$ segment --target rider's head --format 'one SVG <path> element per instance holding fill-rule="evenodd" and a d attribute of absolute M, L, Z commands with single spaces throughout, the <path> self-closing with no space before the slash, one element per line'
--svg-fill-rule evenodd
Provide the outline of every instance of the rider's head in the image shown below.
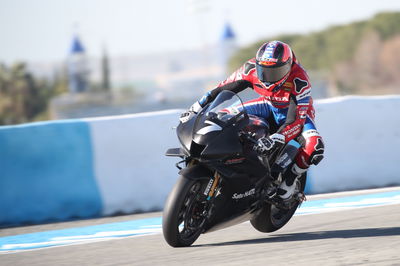
<path fill-rule="evenodd" d="M 293 54 L 289 45 L 280 41 L 269 41 L 271 42 L 264 43 L 259 49 L 256 55 L 256 67 L 258 79 L 262 82 L 267 86 L 269 90 L 275 90 L 280 88 L 280 87 L 286 80 L 290 74 L 292 64 L 293 60 Z"/>

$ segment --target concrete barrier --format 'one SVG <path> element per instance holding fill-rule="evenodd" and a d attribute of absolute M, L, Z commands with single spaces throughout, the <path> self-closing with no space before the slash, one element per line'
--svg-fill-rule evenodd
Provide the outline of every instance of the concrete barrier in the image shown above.
<path fill-rule="evenodd" d="M 325 141 L 325 159 L 316 167 L 311 167 L 309 181 L 312 193 L 318 193 L 360 189 L 375 187 L 380 187 L 400 184 L 400 174 L 399 170 L 400 162 L 400 117 L 399 113 L 400 101 L 400 96 L 395 95 L 391 96 L 378 96 L 372 97 L 350 96 L 321 100 L 316 102 L 316 119 L 317 127 Z"/>
<path fill-rule="evenodd" d="M 177 170 L 174 166 L 176 160 L 164 156 L 166 149 L 172 146 L 178 147 L 178 143 L 175 132 L 172 128 L 178 124 L 179 109 L 167 111 L 112 117 L 76 120 L 69 120 L 0 127 L 0 226 L 59 221 L 77 218 L 86 218 L 121 213 L 160 210 L 177 177 Z"/>
<path fill-rule="evenodd" d="M 23 223 L 39 223 L 52 220 L 66 220 L 74 217 L 81 218 L 93 217 L 101 215 L 101 198 L 97 185 L 94 172 L 92 167 L 93 163 L 90 129 L 87 123 L 80 121 L 67 121 L 29 124 L 19 126 L 1 127 L 0 132 L 0 225 L 9 225 Z"/>
<path fill-rule="evenodd" d="M 165 153 L 168 148 L 179 146 L 174 128 L 178 124 L 181 111 L 177 110 L 106 118 L 91 119 L 87 120 L 92 131 L 92 142 L 94 149 L 94 169 L 103 202 L 102 214 L 108 215 L 120 212 L 127 213 L 137 211 L 143 211 L 160 210 L 177 177 L 177 168 L 173 165 L 177 162 L 176 158 L 165 157 Z"/>
<path fill-rule="evenodd" d="M 26 223 L 38 223 L 142 211 L 160 210 L 177 177 L 177 170 L 174 165 L 179 159 L 164 157 L 165 149 L 179 146 L 173 127 L 177 125 L 178 117 L 182 110 L 169 110 L 167 111 L 91 119 L 69 120 L 0 127 L 0 226 L 5 226 Z M 400 96 L 386 96 L 384 97 L 346 97 L 317 101 L 315 105 L 317 112 L 317 127 L 324 138 L 326 146 L 326 158 L 316 167 L 311 168 L 307 187 L 308 193 L 318 193 L 394 185 L 400 185 L 400 176 L 397 171 L 400 160 L 398 154 L 400 147 L 400 120 L 397 109 L 400 104 Z"/>

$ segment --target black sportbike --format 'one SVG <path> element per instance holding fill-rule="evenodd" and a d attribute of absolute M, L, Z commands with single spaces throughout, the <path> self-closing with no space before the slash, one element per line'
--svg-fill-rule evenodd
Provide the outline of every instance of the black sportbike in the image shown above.
<path fill-rule="evenodd" d="M 178 125 L 177 134 L 182 147 L 167 150 L 166 156 L 180 156 L 183 160 L 175 164 L 180 170 L 179 177 L 165 204 L 162 223 L 164 237 L 168 244 L 174 247 L 190 246 L 201 234 L 220 229 L 249 220 L 254 228 L 262 232 L 273 232 L 284 226 L 291 218 L 299 205 L 305 199 L 304 192 L 306 180 L 306 174 L 296 180 L 296 191 L 291 199 L 283 201 L 277 194 L 278 187 L 282 180 L 282 173 L 291 166 L 300 145 L 293 140 L 267 158 L 259 155 L 254 149 L 258 138 L 271 134 L 269 123 L 261 118 L 246 114 L 241 100 L 235 93 L 228 91 L 222 91 L 215 100 L 206 106 L 197 114 L 193 113 L 188 120 Z"/>

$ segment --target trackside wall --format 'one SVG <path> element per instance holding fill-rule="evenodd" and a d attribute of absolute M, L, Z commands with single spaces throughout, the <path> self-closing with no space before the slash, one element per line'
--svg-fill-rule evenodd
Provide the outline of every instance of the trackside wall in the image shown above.
<path fill-rule="evenodd" d="M 0 127 L 0 226 L 94 217 L 119 213 L 160 210 L 177 177 L 177 170 L 174 165 L 180 159 L 164 157 L 166 149 L 179 146 L 173 127 L 177 125 L 179 113 L 183 110 L 169 110 L 159 112 L 76 120 L 67 120 Z M 308 193 L 319 193 L 396 185 L 400 185 L 400 176 L 397 170 L 400 160 L 397 152 L 400 148 L 400 118 L 397 114 L 397 109 L 400 104 L 400 96 L 370 97 L 356 97 L 350 96 L 317 101 L 315 105 L 317 114 L 316 121 L 317 127 L 324 139 L 326 148 L 325 159 L 316 167 L 311 167 L 307 188 Z"/>
<path fill-rule="evenodd" d="M 316 121 L 318 130 L 325 140 L 325 159 L 316 167 L 311 168 L 311 177 L 309 181 L 312 193 L 319 193 L 380 187 L 400 184 L 400 174 L 399 170 L 400 158 L 398 151 L 400 150 L 400 117 L 399 113 L 400 101 L 400 96 L 381 96 L 371 97 L 351 96 L 321 100 L 316 102 Z"/>

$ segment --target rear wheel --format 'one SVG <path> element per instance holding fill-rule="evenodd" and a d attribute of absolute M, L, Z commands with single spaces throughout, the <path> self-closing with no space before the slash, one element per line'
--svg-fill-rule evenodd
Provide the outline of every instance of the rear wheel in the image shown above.
<path fill-rule="evenodd" d="M 291 219 L 298 207 L 300 202 L 296 202 L 290 209 L 281 208 L 271 204 L 266 204 L 259 213 L 255 217 L 251 219 L 251 223 L 254 228 L 261 232 L 273 232 L 281 228 Z M 305 188 L 306 180 L 306 173 L 298 181 L 296 191 L 303 192 Z"/>
<path fill-rule="evenodd" d="M 171 192 L 167 200 L 163 213 L 163 220 L 162 224 L 164 237 L 168 244 L 174 247 L 181 247 L 190 246 L 199 236 L 202 232 L 207 210 L 207 203 L 201 192 L 203 192 L 205 180 L 191 180 L 181 176 Z"/>

